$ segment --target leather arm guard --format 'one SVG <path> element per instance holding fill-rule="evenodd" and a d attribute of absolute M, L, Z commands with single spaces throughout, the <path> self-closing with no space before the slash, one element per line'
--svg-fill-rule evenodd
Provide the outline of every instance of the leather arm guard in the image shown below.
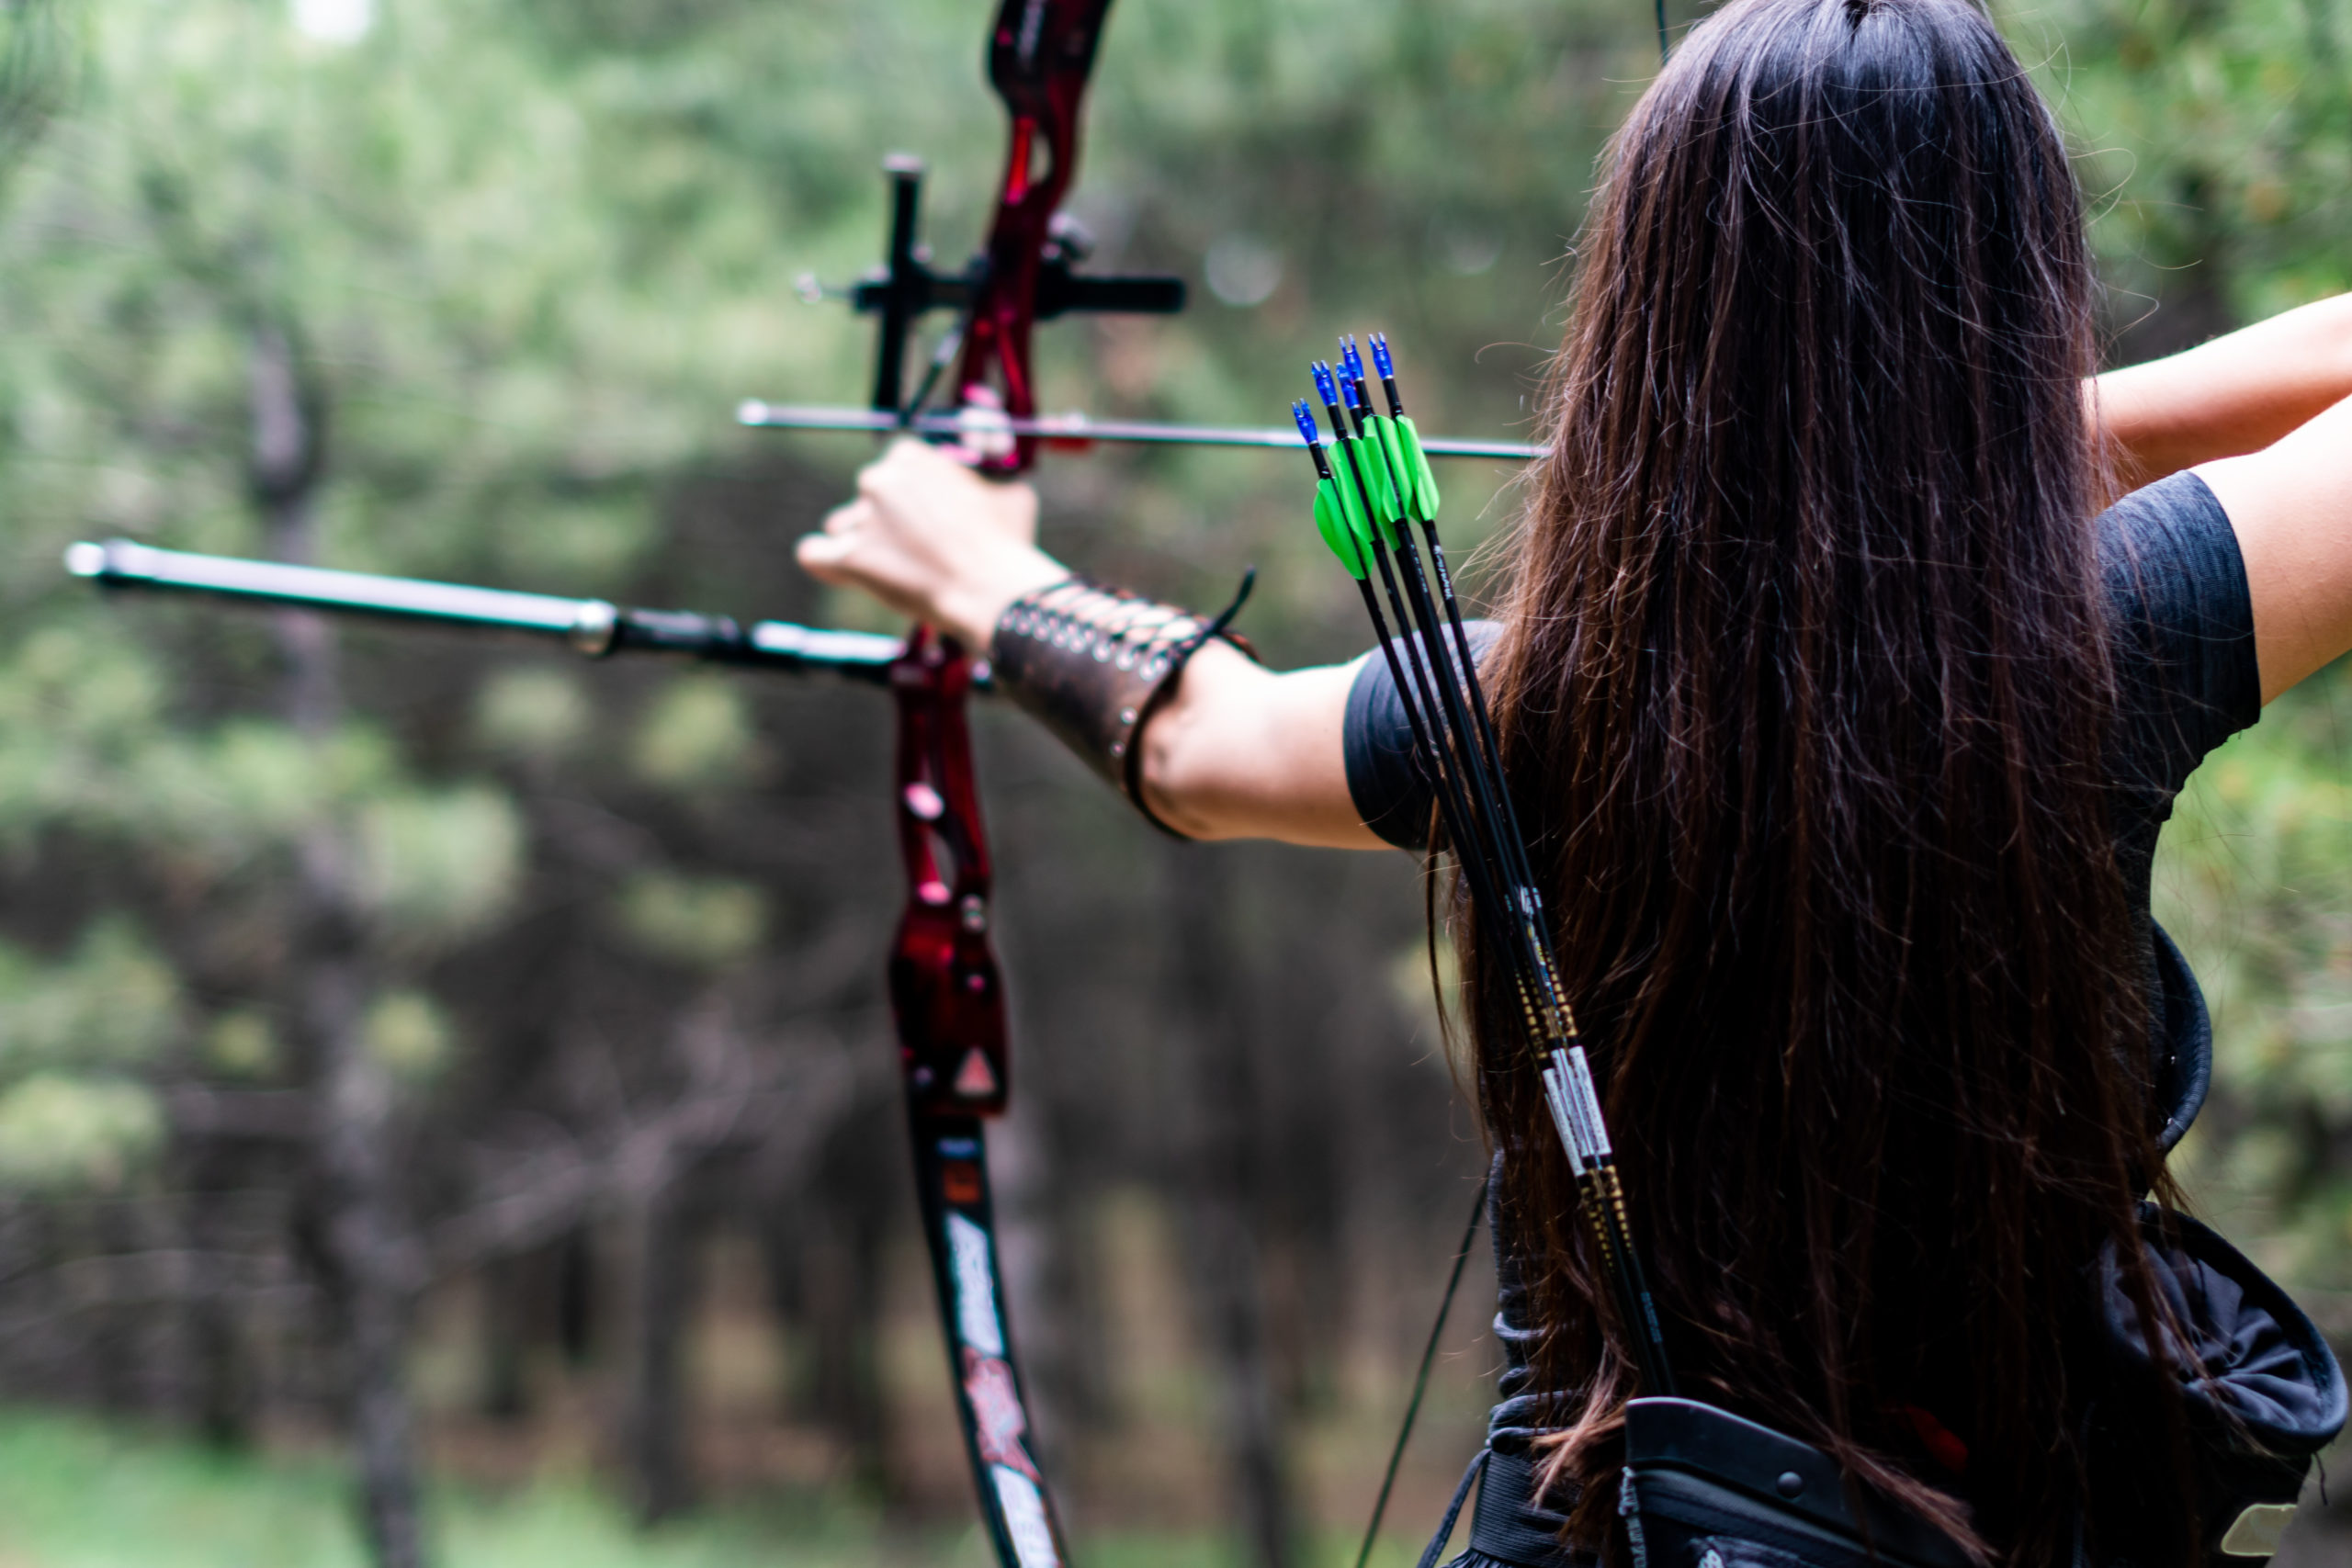
<path fill-rule="evenodd" d="M 1254 572 L 1245 576 L 1232 604 L 1214 619 L 1076 577 L 1024 595 L 1007 608 L 994 628 L 988 654 L 994 687 L 1043 724 L 1156 827 L 1174 837 L 1186 837 L 1158 818 L 1145 802 L 1141 785 L 1141 746 L 1144 728 L 1177 689 L 1186 662 L 1212 637 L 1221 637 L 1254 659 L 1248 642 L 1227 629 L 1254 584 Z"/>

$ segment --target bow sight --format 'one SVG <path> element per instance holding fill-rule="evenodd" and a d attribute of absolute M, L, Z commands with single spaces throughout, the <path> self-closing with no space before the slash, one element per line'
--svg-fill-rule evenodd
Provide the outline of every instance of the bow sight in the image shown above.
<path fill-rule="evenodd" d="M 845 292 L 854 310 L 878 317 L 876 370 L 870 406 L 910 419 L 928 397 L 930 378 L 910 400 L 902 392 L 906 351 L 914 329 L 925 315 L 942 309 L 967 315 L 997 262 L 994 247 L 977 253 L 959 274 L 942 274 L 930 268 L 928 248 L 919 241 L 919 211 L 924 164 L 912 154 L 898 153 L 887 157 L 883 166 L 892 192 L 887 261 Z M 1085 276 L 1075 269 L 1092 249 L 1092 239 L 1071 214 L 1053 212 L 1034 262 L 1033 321 L 1053 320 L 1069 312 L 1173 314 L 1185 308 L 1186 284 L 1173 276 Z M 960 322 L 945 340 L 950 356 L 965 334 Z"/>
<path fill-rule="evenodd" d="M 1082 413 L 1036 415 L 1027 353 L 1027 325 L 1074 312 L 1173 315 L 1186 304 L 1186 282 L 1173 276 L 1088 276 L 1076 269 L 1091 251 L 1092 240 L 1074 216 L 1053 212 L 1033 255 L 994 239 L 956 274 L 935 271 L 919 237 L 922 162 L 909 153 L 885 158 L 892 205 L 886 262 L 846 289 L 826 287 L 805 275 L 799 293 L 806 301 L 846 300 L 857 312 L 877 316 L 876 360 L 870 407 L 777 404 L 749 398 L 738 406 L 738 423 L 753 428 L 904 433 L 936 441 L 970 443 L 989 455 L 982 466 L 1001 473 L 1028 468 L 1038 442 L 1078 449 L 1093 443 L 1290 448 L 1296 439 L 1289 429 L 1211 426 L 1093 418 Z M 1542 447 L 1523 443 L 1429 436 L 1421 445 L 1425 456 L 1524 461 L 1542 456 Z M 942 309 L 957 312 L 910 396 L 905 389 L 907 350 L 922 318 Z M 987 308 L 996 268 L 1023 265 L 1032 282 L 1032 307 L 1024 321 Z M 942 375 L 961 355 L 957 409 L 929 411 L 925 407 Z M 1004 390 L 992 400 L 974 401 L 971 393 L 988 383 L 992 351 Z M 1013 158 L 1026 158 L 1035 143 L 1016 136 Z"/>

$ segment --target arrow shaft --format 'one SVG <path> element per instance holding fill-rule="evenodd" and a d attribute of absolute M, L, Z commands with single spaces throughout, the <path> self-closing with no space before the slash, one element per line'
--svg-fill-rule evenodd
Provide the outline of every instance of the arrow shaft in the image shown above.
<path fill-rule="evenodd" d="M 889 412 L 842 406 L 780 405 L 752 400 L 739 406 L 738 423 L 752 428 L 853 431 L 889 434 L 904 429 L 928 439 L 996 435 L 1071 441 L 1099 441 L 1129 444 L 1296 449 L 1299 439 L 1293 429 L 1201 426 L 1135 421 L 1100 420 L 1080 414 L 1013 417 L 973 411 L 924 412 L 907 423 Z M 1424 436 L 1421 446 L 1430 457 L 1482 458 L 1527 462 L 1544 456 L 1545 449 L 1531 444 Z"/>

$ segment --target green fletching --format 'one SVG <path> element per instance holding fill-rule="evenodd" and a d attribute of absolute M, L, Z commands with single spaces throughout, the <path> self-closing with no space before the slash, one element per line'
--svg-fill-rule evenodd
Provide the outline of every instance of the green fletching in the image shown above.
<path fill-rule="evenodd" d="M 1334 444 L 1344 463 L 1351 465 L 1351 471 L 1361 477 L 1372 501 L 1368 516 L 1364 498 L 1352 482 L 1340 485 L 1342 500 L 1354 530 L 1369 555 L 1374 524 L 1377 524 L 1380 540 L 1392 549 L 1397 543 L 1393 506 L 1384 509 L 1381 504 L 1380 464 L 1375 447 L 1352 436 Z"/>
<path fill-rule="evenodd" d="M 1420 442 L 1416 426 L 1410 417 L 1397 420 L 1399 438 L 1408 462 L 1419 517 L 1432 521 L 1437 517 L 1440 502 L 1438 490 L 1430 464 Z"/>
<path fill-rule="evenodd" d="M 1329 547 L 1352 576 L 1360 581 L 1365 578 L 1367 569 L 1363 551 L 1346 517 L 1346 510 L 1340 497 L 1341 487 L 1335 479 L 1318 480 L 1313 509 L 1316 525 Z"/>
<path fill-rule="evenodd" d="M 1362 443 L 1360 449 L 1365 460 L 1374 502 L 1393 536 L 1393 525 L 1401 518 L 1400 497 L 1396 485 L 1389 444 L 1393 437 L 1384 427 L 1390 423 L 1387 416 L 1374 414 L 1366 420 L 1370 438 Z"/>
<path fill-rule="evenodd" d="M 1396 499 L 1396 510 L 1400 517 L 1417 516 L 1418 496 L 1412 492 L 1412 471 L 1405 457 L 1396 421 L 1391 416 L 1374 415 L 1370 423 L 1377 437 L 1384 460 L 1383 473 Z"/>
<path fill-rule="evenodd" d="M 1348 520 L 1348 533 L 1355 536 L 1355 551 L 1368 562 L 1371 558 L 1371 518 L 1364 515 L 1364 499 L 1354 479 L 1341 478 L 1333 489 L 1339 489 L 1339 514 Z M 1345 470 L 1356 473 L 1355 451 L 1350 451 L 1352 442 L 1341 440 L 1331 445 Z"/>

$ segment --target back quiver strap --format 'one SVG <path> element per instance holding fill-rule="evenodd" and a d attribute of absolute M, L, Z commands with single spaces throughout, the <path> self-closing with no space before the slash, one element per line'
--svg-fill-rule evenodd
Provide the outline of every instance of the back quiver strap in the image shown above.
<path fill-rule="evenodd" d="M 2100 1258 L 2097 1278 L 2102 1387 L 2089 1416 L 2086 1447 L 2092 1471 L 2086 1524 L 2093 1561 L 2186 1562 L 2192 1532 L 2201 1539 L 2206 1558 L 2249 1566 L 2273 1554 L 2316 1456 L 2346 1424 L 2346 1391 L 2343 1374 L 2325 1339 L 2282 1289 L 2214 1232 L 2187 1216 L 2143 1204 L 2142 1224 L 2159 1292 L 2179 1331 L 2165 1330 L 2163 1354 L 2153 1352 L 2111 1244 Z M 2184 1462 L 2194 1486 L 2185 1499 L 2177 1483 Z"/>

